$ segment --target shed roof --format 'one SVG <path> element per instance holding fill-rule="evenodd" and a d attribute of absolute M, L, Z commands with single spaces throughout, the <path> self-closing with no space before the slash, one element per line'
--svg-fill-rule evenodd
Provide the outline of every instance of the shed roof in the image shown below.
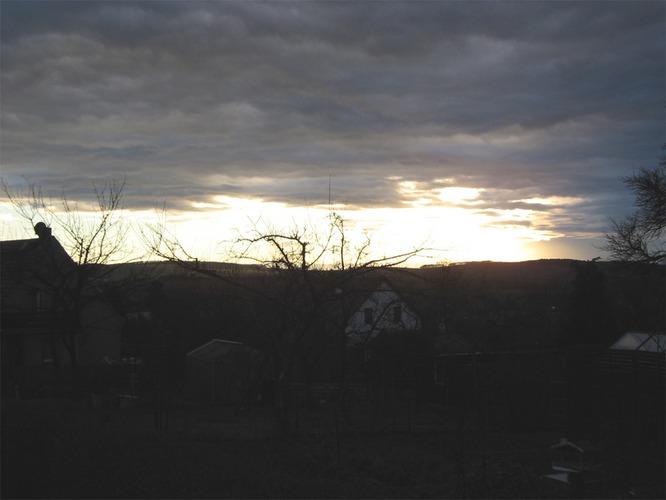
<path fill-rule="evenodd" d="M 242 343 L 233 341 L 218 339 L 213 339 L 186 354 L 188 358 L 206 361 L 213 360 L 227 355 L 231 353 L 248 352 L 254 352 L 254 349 Z"/>
<path fill-rule="evenodd" d="M 662 353 L 666 352 L 666 335 L 646 332 L 625 332 L 615 343 L 610 346 L 610 349 L 619 350 L 637 351 L 654 352 L 658 352 Z"/>
<path fill-rule="evenodd" d="M 557 450 L 566 449 L 571 449 L 582 453 L 591 451 L 595 451 L 597 448 L 592 445 L 589 441 L 580 441 L 575 443 L 566 438 L 560 438 L 559 442 L 553 445 L 551 445 L 551 449 L 559 449 Z"/>

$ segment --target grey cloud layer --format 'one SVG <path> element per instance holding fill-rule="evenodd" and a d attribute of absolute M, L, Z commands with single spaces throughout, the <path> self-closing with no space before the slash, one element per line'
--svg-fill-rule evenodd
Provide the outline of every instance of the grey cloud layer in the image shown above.
<path fill-rule="evenodd" d="M 635 166 L 653 163 L 664 138 L 664 4 L 660 2 L 407 2 L 2 2 L 2 175 L 10 181 L 25 175 L 47 186 L 85 193 L 90 181 L 126 170 L 131 202 L 144 208 L 166 199 L 172 207 L 186 209 L 191 201 L 205 201 L 217 194 L 257 196 L 293 204 L 327 202 L 329 174 L 335 200 L 355 206 L 401 206 L 396 184 L 386 179 L 395 175 L 435 186 L 435 179 L 455 178 L 465 186 L 513 191 L 523 199 L 550 196 L 574 196 L 595 200 L 575 208 L 577 225 L 597 228 L 600 210 L 614 211 L 625 198 L 618 178 Z M 486 199 L 487 209 L 504 208 L 511 199 Z"/>

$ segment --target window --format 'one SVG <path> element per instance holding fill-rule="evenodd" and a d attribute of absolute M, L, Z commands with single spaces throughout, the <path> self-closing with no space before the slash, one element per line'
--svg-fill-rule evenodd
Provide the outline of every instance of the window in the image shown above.
<path fill-rule="evenodd" d="M 46 309 L 51 306 L 50 302 L 50 298 L 45 291 L 37 291 L 36 293 L 35 304 L 37 309 Z"/>
<path fill-rule="evenodd" d="M 373 322 L 373 309 L 370 307 L 364 309 L 364 320 L 365 324 L 371 325 Z"/>
<path fill-rule="evenodd" d="M 400 304 L 398 304 L 393 307 L 392 314 L 393 312 L 393 318 L 392 318 L 394 323 L 400 323 L 402 320 L 402 308 Z"/>

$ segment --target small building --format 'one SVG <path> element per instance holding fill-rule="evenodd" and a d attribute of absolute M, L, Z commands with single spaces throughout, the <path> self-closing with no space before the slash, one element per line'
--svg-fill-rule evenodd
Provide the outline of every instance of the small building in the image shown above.
<path fill-rule="evenodd" d="M 663 379 L 666 374 L 666 335 L 660 333 L 640 332 L 631 331 L 625 333 L 604 352 L 600 356 L 597 362 L 603 371 L 617 375 L 630 375 L 634 377 Z"/>
<path fill-rule="evenodd" d="M 608 498 L 610 493 L 608 477 L 603 466 L 596 456 L 598 449 L 588 441 L 573 442 L 566 438 L 561 438 L 559 442 L 550 447 L 554 455 L 551 464 L 551 471 L 542 478 L 562 484 L 564 488 L 570 498 Z"/>
<path fill-rule="evenodd" d="M 188 393 L 196 399 L 208 403 L 226 405 L 240 404 L 248 398 L 256 396 L 261 382 L 258 375 L 261 360 L 259 351 L 243 343 L 219 339 L 213 339 L 186 354 L 187 383 Z"/>
<path fill-rule="evenodd" d="M 348 383 L 366 385 L 368 397 L 385 400 L 395 397 L 405 397 L 416 398 L 415 393 L 426 389 L 426 384 L 431 384 L 432 378 L 428 361 L 431 354 L 431 341 L 423 335 L 421 317 L 414 306 L 386 280 L 382 279 L 363 290 L 351 297 L 347 318 L 344 324 L 344 332 L 346 336 L 345 359 L 345 376 Z"/>
<path fill-rule="evenodd" d="M 79 367 L 96 367 L 107 357 L 118 357 L 123 319 L 106 299 L 103 293 L 80 273 L 81 267 L 74 262 L 44 223 L 39 223 L 34 227 L 38 238 L 0 242 L 1 270 L 0 338 L 2 342 L 2 378 L 3 396 L 19 387 L 48 384 L 59 381 L 62 367 L 69 366 L 73 357 Z"/>
<path fill-rule="evenodd" d="M 609 348 L 613 350 L 634 351 L 658 353 L 662 354 L 666 353 L 666 335 L 662 334 L 645 332 L 626 332 L 614 343 Z"/>
<path fill-rule="evenodd" d="M 355 309 L 347 321 L 345 331 L 353 344 L 362 344 L 382 333 L 403 332 L 414 332 L 420 330 L 421 326 L 420 317 L 401 295 L 392 288 L 387 281 L 381 281 L 375 289 L 369 292 Z"/>

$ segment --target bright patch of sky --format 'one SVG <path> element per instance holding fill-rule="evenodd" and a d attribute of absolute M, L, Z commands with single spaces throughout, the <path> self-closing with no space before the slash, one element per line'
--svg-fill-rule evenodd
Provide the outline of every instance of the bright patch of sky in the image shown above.
<path fill-rule="evenodd" d="M 0 70 L 2 179 L 19 188 L 27 179 L 57 198 L 63 190 L 84 209 L 96 200 L 91 185 L 126 176 L 125 204 L 131 219 L 144 223 L 163 203 L 184 244 L 209 259 L 221 254 L 222 243 L 257 221 L 282 229 L 326 218 L 330 205 L 343 213 L 358 238 L 370 232 L 378 256 L 424 245 L 439 251 L 434 260 L 522 260 L 528 258 L 595 258 L 610 216 L 619 217 L 632 212 L 632 197 L 620 179 L 637 167 L 654 165 L 666 134 L 664 116 L 666 5 L 659 1 L 629 2 L 218 2 L 76 2 L 0 2 Z M 11 214 L 0 192 L 1 238 L 8 239 L 33 233 Z"/>

